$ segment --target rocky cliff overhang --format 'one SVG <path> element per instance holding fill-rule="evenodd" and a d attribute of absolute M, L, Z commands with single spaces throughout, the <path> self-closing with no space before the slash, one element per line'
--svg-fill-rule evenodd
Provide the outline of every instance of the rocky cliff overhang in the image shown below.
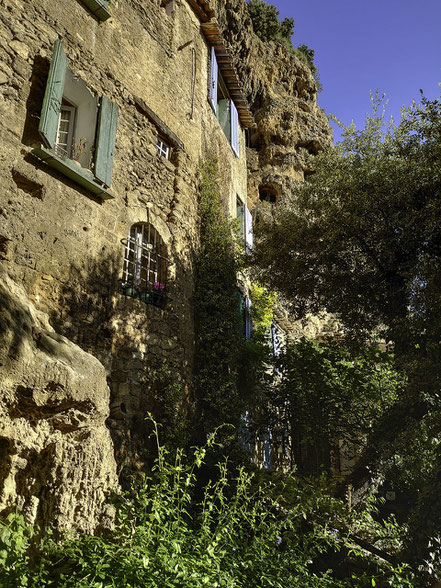
<path fill-rule="evenodd" d="M 222 34 L 218 23 L 215 18 L 215 11 L 208 1 L 204 0 L 187 0 L 197 16 L 201 23 L 201 28 L 208 45 L 214 47 L 219 68 L 231 98 L 234 102 L 237 109 L 242 128 L 250 128 L 255 126 L 254 118 L 251 112 L 250 107 L 238 75 L 233 63 L 233 57 L 229 50 Z"/>

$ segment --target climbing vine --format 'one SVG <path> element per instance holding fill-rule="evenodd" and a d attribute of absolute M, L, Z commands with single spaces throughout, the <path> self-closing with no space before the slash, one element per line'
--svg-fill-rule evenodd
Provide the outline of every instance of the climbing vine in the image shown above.
<path fill-rule="evenodd" d="M 217 162 L 207 162 L 201 166 L 199 174 L 199 186 L 198 209 L 200 220 L 200 248 L 197 260 L 195 298 L 196 328 L 196 396 L 199 414 L 198 434 L 205 435 L 224 422 L 238 427 L 244 404 L 239 385 L 243 344 L 239 306 L 240 295 L 238 291 L 237 274 L 240 268 L 240 261 L 234 241 L 234 222 L 228 215 L 221 201 L 217 166 Z"/>

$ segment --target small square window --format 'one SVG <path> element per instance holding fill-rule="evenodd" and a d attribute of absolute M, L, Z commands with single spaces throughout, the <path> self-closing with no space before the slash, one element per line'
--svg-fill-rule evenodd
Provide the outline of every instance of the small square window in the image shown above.
<path fill-rule="evenodd" d="M 169 160 L 170 154 L 170 147 L 162 138 L 158 137 L 156 147 L 157 145 L 157 154 L 162 157 L 164 157 Z"/>

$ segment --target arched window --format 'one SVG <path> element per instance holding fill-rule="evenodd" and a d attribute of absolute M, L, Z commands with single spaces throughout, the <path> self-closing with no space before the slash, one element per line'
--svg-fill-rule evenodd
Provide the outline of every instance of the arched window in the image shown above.
<path fill-rule="evenodd" d="M 153 303 L 158 299 L 165 300 L 167 285 L 167 250 L 164 242 L 157 230 L 149 223 L 137 223 L 132 226 L 125 244 L 125 251 L 123 269 L 123 290 L 125 294 Z M 157 298 L 145 297 L 148 293 L 154 294 Z"/>

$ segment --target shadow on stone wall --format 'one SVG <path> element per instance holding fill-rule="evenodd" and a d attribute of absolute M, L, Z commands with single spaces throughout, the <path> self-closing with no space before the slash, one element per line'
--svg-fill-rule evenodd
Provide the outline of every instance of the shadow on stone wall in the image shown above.
<path fill-rule="evenodd" d="M 162 309 L 124 295 L 121 285 L 122 247 L 120 254 L 107 254 L 98 259 L 89 258 L 80 266 L 72 263 L 69 273 L 69 279 L 59 287 L 57 305 L 50 313 L 51 323 L 57 331 L 97 358 L 105 366 L 110 393 L 110 415 L 107 421 L 114 443 L 120 481 L 127 486 L 134 473 L 149 471 L 156 455 L 155 443 L 149 439 L 152 428 L 146 417 L 148 411 L 162 424 L 163 440 L 174 445 L 185 443 L 185 430 L 190 403 L 189 397 L 190 391 L 183 359 L 184 353 L 179 341 L 180 320 L 172 301 Z M 172 281 L 168 287 L 173 290 L 175 285 Z"/>
<path fill-rule="evenodd" d="M 112 510 L 106 502 L 106 495 L 117 483 L 113 446 L 105 423 L 109 410 L 109 392 L 104 368 L 93 356 L 53 330 L 49 323 L 48 315 L 36 308 L 21 285 L 2 272 L 0 283 L 0 512 L 3 516 L 16 507 L 23 511 L 30 523 L 37 523 L 42 527 L 51 526 L 60 529 L 76 526 L 91 533 L 98 527 L 108 527 L 112 520 Z"/>
<path fill-rule="evenodd" d="M 112 253 L 96 259 L 91 258 L 85 259 L 81 265 L 72 264 L 69 271 L 68 279 L 59 286 L 57 307 L 52 310 L 50 314 L 51 323 L 56 330 L 76 343 L 99 359 L 107 369 L 109 360 L 108 355 L 111 351 L 112 345 L 112 330 L 111 321 L 116 311 L 114 298 L 119 292 L 120 258 Z"/>

